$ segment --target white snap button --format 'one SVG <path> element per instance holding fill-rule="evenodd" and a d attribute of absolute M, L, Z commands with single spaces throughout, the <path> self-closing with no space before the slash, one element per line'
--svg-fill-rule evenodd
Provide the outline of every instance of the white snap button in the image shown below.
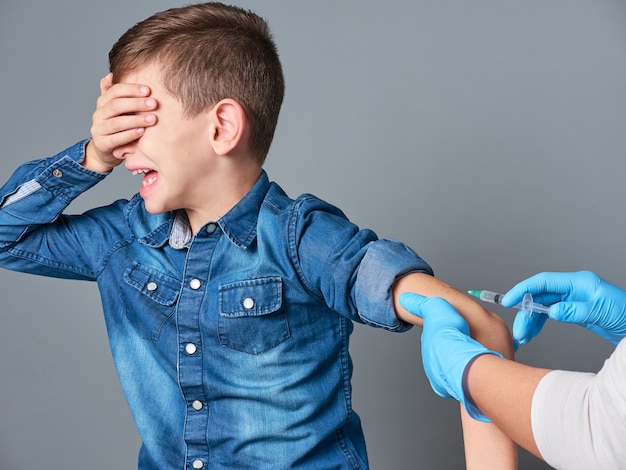
<path fill-rule="evenodd" d="M 212 222 L 206 226 L 206 232 L 210 234 L 214 233 L 215 232 L 217 228 L 217 224 Z"/>
<path fill-rule="evenodd" d="M 192 406 L 194 409 L 198 411 L 202 409 L 203 407 L 202 401 L 196 400 L 194 402 L 193 400 Z"/>
<path fill-rule="evenodd" d="M 199 289 L 201 285 L 201 281 L 198 279 L 192 279 L 189 284 L 192 289 L 195 290 Z"/>
<path fill-rule="evenodd" d="M 63 175 L 61 170 L 57 169 L 54 169 L 52 173 L 54 177 L 59 178 L 61 178 Z"/>
<path fill-rule="evenodd" d="M 158 287 L 156 283 L 154 282 L 149 282 L 147 285 L 147 289 L 150 291 L 155 291 L 157 288 Z"/>
<path fill-rule="evenodd" d="M 193 461 L 192 466 L 194 469 L 198 469 L 198 470 L 203 468 L 204 464 L 201 460 L 197 459 Z"/>
<path fill-rule="evenodd" d="M 248 297 L 243 300 L 243 305 L 245 309 L 252 309 L 254 306 L 254 301 L 253 299 Z"/>
<path fill-rule="evenodd" d="M 196 345 L 192 343 L 188 343 L 185 347 L 185 350 L 187 354 L 192 355 L 196 353 L 197 349 Z"/>

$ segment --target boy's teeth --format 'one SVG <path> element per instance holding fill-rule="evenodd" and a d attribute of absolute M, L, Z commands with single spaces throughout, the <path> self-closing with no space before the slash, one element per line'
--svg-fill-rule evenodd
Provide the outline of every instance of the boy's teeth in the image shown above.
<path fill-rule="evenodd" d="M 143 186 L 147 186 L 151 184 L 156 180 L 156 176 L 153 176 L 149 178 L 143 180 L 142 183 Z"/>
<path fill-rule="evenodd" d="M 134 175 L 147 173 L 151 170 L 145 169 L 136 169 L 138 170 L 133 170 L 132 173 Z"/>

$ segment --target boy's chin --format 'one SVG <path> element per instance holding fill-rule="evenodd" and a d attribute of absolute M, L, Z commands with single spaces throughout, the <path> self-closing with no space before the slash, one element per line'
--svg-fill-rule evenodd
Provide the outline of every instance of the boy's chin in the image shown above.
<path fill-rule="evenodd" d="M 144 198 L 143 199 L 145 208 L 148 213 L 155 215 L 162 214 L 170 211 L 172 209 L 162 206 L 164 205 L 151 203 Z"/>
<path fill-rule="evenodd" d="M 146 207 L 147 212 L 153 215 L 158 215 L 163 214 L 169 211 L 165 210 L 152 210 Z"/>

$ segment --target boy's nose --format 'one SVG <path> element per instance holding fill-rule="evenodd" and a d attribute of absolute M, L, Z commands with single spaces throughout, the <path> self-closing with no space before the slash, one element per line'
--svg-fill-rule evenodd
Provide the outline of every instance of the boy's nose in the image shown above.
<path fill-rule="evenodd" d="M 123 148 L 115 148 L 112 153 L 114 157 L 121 160 L 125 159 L 128 152 L 124 151 Z"/>
<path fill-rule="evenodd" d="M 129 143 L 116 148 L 112 151 L 113 156 L 118 159 L 122 160 L 127 158 L 133 151 L 135 143 L 133 142 L 134 143 Z"/>

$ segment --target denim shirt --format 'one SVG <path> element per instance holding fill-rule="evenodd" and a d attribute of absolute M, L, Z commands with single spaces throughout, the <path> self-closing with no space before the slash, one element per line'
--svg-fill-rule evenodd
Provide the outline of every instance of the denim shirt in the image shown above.
<path fill-rule="evenodd" d="M 105 177 L 80 166 L 85 150 L 84 141 L 53 157 L 23 164 L 0 191 L 0 265 L 5 268 L 42 275 L 96 281 L 100 289 L 110 345 L 120 380 L 142 440 L 139 469 L 365 469 L 368 465 L 361 423 L 351 404 L 352 363 L 347 349 L 354 321 L 401 332 L 411 327 L 396 319 L 391 289 L 395 279 L 409 272 L 433 272 L 421 258 L 401 242 L 378 239 L 372 231 L 358 229 L 338 209 L 308 194 L 292 200 L 263 173 L 248 194 L 227 214 L 192 234 L 184 211 L 154 215 L 147 212 L 139 196 L 77 215 L 62 215 L 69 202 Z"/>

